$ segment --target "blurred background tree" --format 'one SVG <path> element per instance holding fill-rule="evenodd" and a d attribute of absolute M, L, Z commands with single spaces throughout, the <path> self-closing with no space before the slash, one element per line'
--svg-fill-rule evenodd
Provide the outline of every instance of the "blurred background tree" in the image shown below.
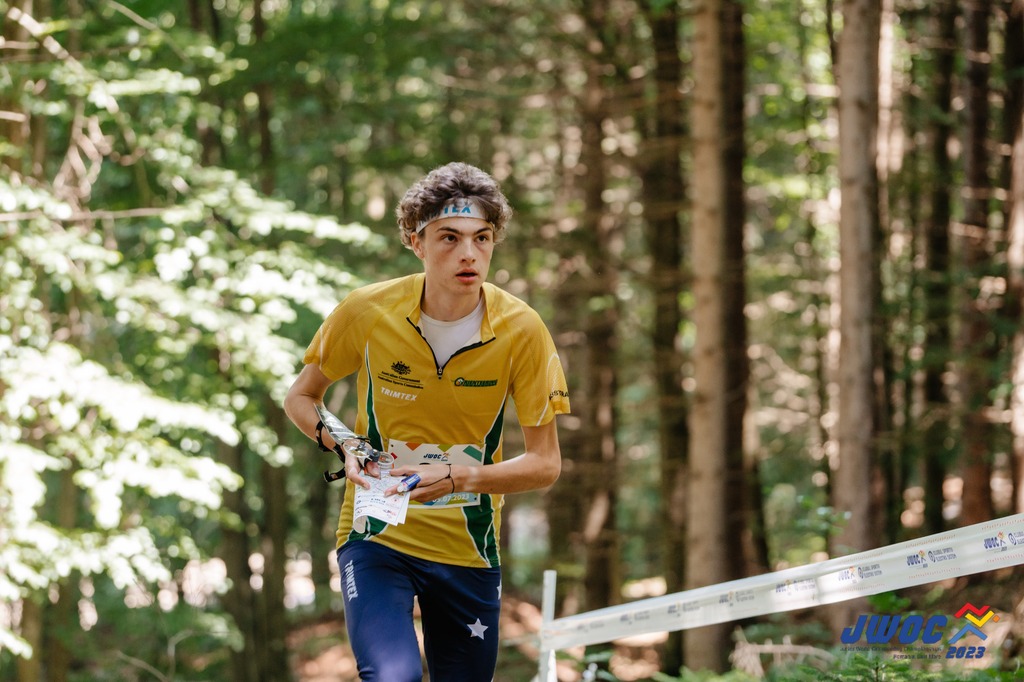
<path fill-rule="evenodd" d="M 1020 0 L 991 4 L 883 2 L 875 32 L 854 13 L 872 3 L 592 0 L 445 2 L 438 0 L 188 0 L 0 0 L 0 671 L 6 680 L 293 679 L 294 627 L 318 619 L 341 620 L 330 559 L 339 491 L 320 482 L 323 456 L 282 418 L 280 402 L 321 319 L 351 288 L 418 268 L 397 238 L 392 209 L 408 184 L 432 167 L 458 158 L 490 170 L 517 209 L 511 236 L 497 253 L 491 281 L 530 301 L 549 322 L 569 374 L 575 414 L 560 419 L 564 473 L 553 489 L 507 498 L 503 557 L 507 601 L 538 602 L 541 569 L 558 568 L 560 614 L 811 561 L 1024 510 L 1024 336 L 1020 317 L 1024 259 L 1022 100 L 1024 13 Z M 656 665 L 725 668 L 729 630 L 670 637 Z M 344 381 L 328 398 L 343 420 L 355 411 Z M 500 668 L 510 681 L 514 649 L 510 642 Z M 861 352 L 854 366 L 846 348 L 856 334 Z"/>

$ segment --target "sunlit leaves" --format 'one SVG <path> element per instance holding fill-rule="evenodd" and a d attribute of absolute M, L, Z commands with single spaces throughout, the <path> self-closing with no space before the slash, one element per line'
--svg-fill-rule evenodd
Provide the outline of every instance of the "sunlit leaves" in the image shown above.
<path fill-rule="evenodd" d="M 0 401 L 6 415 L 18 419 L 33 414 L 33 405 L 46 404 L 50 413 L 64 409 L 63 401 L 68 401 L 72 408 L 85 409 L 93 407 L 99 410 L 102 418 L 109 419 L 113 428 L 127 432 L 137 430 L 143 421 L 151 421 L 165 427 L 174 426 L 199 429 L 228 443 L 237 443 L 238 436 L 232 425 L 231 415 L 192 404 L 175 402 L 155 395 L 145 386 L 113 377 L 98 363 L 82 359 L 77 350 L 65 344 L 53 343 L 43 352 L 27 348 L 17 349 L 5 354 L 4 369 L 0 369 L 0 377 L 8 387 Z M 56 427 L 74 427 L 73 419 L 55 423 Z"/>
<path fill-rule="evenodd" d="M 37 519 L 36 507 L 43 501 L 46 492 L 40 476 L 45 470 L 55 470 L 65 467 L 67 463 L 40 450 L 18 442 L 19 430 L 6 425 L 0 432 L 0 442 L 3 446 L 0 456 L 0 509 L 5 522 L 0 524 L 0 547 L 6 546 L 12 538 L 12 529 L 28 526 Z M 6 597 L 0 585 L 0 598 Z"/>
<path fill-rule="evenodd" d="M 71 575 L 104 573 L 118 586 L 169 581 L 174 560 L 207 556 L 213 549 L 189 535 L 205 519 L 241 522 L 222 507 L 223 493 L 240 488 L 244 471 L 232 471 L 215 459 L 224 447 L 281 467 L 292 463 L 294 453 L 265 419 L 268 401 L 279 404 L 302 356 L 302 343 L 347 290 L 362 283 L 386 244 L 364 226 L 296 210 L 292 202 L 262 194 L 236 172 L 199 163 L 194 117 L 219 114 L 216 106 L 196 98 L 209 83 L 225 83 L 247 65 L 189 33 L 170 34 L 121 25 L 125 17 L 114 14 L 102 39 L 129 47 L 129 59 L 111 58 L 97 45 L 74 60 L 33 65 L 32 77 L 49 86 L 21 89 L 25 110 L 53 117 L 40 132 L 87 128 L 88 182 L 86 192 L 73 185 L 84 176 L 63 167 L 58 178 L 26 180 L 5 168 L 0 185 L 0 333 L 0 598 L 11 603 Z M 57 523 L 53 502 L 57 494 L 78 516 L 72 528 Z M 0 647 L 26 656 L 26 644 L 0 628 Z M 172 68 L 156 58 L 170 54 L 183 60 Z M 2 73 L 12 84 L 26 74 Z M 55 144 L 68 144 L 63 131 Z M 307 327 L 293 337 L 295 324 Z"/>
<path fill-rule="evenodd" d="M 38 518 L 38 509 L 45 495 L 44 472 L 68 466 L 68 460 L 51 456 L 41 450 L 7 440 L 8 428 L 0 442 L 0 540 L 0 600 L 12 602 L 24 595 L 26 590 L 43 590 L 51 583 L 76 571 L 83 574 L 106 573 L 122 588 L 139 580 L 156 582 L 169 579 L 170 575 L 150 531 L 139 526 L 101 531 L 80 532 L 56 527 Z M 0 628 L 0 644 L 22 655 L 28 655 L 26 644 Z M 97 486 L 94 490 L 102 493 L 104 486 Z"/>

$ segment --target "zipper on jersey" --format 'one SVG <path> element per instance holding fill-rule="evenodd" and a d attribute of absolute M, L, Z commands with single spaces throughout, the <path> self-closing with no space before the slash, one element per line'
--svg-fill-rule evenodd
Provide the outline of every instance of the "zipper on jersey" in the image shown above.
<path fill-rule="evenodd" d="M 444 369 L 451 360 L 458 355 L 470 350 L 481 347 L 495 340 L 496 336 L 484 341 L 480 341 L 470 345 L 458 349 L 448 360 L 444 365 L 439 365 L 437 358 L 432 348 L 420 329 L 420 328 L 407 317 L 407 321 L 417 332 L 417 333 L 427 346 L 434 361 L 437 377 L 439 380 L 443 378 Z"/>
<path fill-rule="evenodd" d="M 484 346 L 496 339 L 493 337 L 485 341 L 481 341 L 461 348 L 454 353 L 449 359 L 444 366 L 438 368 L 437 375 L 439 380 L 442 378 L 443 372 L 448 363 L 457 356 L 463 353 L 483 346 Z M 435 357 L 435 365 L 437 364 Z"/>

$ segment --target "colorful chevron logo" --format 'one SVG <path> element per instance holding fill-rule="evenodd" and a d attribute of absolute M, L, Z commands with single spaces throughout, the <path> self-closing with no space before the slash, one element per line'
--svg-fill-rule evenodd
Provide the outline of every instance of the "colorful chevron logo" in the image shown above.
<path fill-rule="evenodd" d="M 952 636 L 949 642 L 952 645 L 968 634 L 974 634 L 983 640 L 987 639 L 987 635 L 980 629 L 990 621 L 997 622 L 1001 619 L 990 609 L 989 605 L 985 605 L 979 608 L 967 601 L 954 615 L 958 618 L 965 618 L 969 622 Z"/>

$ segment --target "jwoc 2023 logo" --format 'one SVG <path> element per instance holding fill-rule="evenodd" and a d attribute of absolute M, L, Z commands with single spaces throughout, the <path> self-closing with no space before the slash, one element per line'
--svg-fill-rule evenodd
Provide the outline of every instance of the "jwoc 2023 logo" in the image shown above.
<path fill-rule="evenodd" d="M 987 604 L 979 608 L 974 606 L 968 602 L 955 613 L 957 618 L 964 618 L 969 622 L 954 634 L 950 639 L 950 644 L 954 644 L 968 634 L 973 634 L 983 640 L 987 639 L 987 635 L 980 629 L 990 621 L 997 622 L 1001 619 Z"/>
<path fill-rule="evenodd" d="M 944 615 L 934 615 L 927 618 L 921 615 L 871 615 L 860 615 L 856 624 L 843 630 L 840 639 L 845 644 L 855 644 L 863 639 L 869 644 L 889 645 L 897 642 L 903 645 L 910 645 L 919 642 L 923 644 L 940 644 L 950 619 Z M 984 642 L 988 637 L 982 629 L 987 623 L 1000 621 L 988 604 L 979 608 L 968 602 L 956 612 L 955 617 L 969 621 L 950 636 L 945 658 L 983 658 L 987 647 L 976 645 L 958 645 L 969 634 Z"/>

